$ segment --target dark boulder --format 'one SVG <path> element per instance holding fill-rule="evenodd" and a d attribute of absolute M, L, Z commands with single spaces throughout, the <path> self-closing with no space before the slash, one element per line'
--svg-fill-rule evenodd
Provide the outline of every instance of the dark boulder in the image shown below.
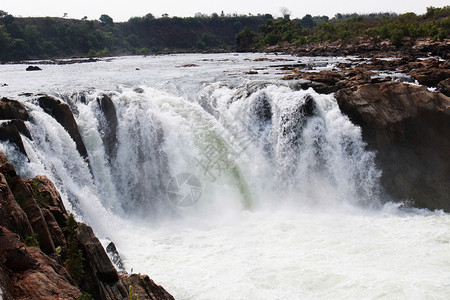
<path fill-rule="evenodd" d="M 450 97 L 450 77 L 446 79 L 441 81 L 437 86 L 437 90 L 448 97 Z"/>
<path fill-rule="evenodd" d="M 29 119 L 29 115 L 26 109 L 19 101 L 7 99 L 8 98 L 2 98 L 0 101 L 0 120 L 20 119 L 25 121 Z"/>
<path fill-rule="evenodd" d="M 450 211 L 450 140 L 450 98 L 440 93 L 428 91 L 426 87 L 393 82 L 367 84 L 341 90 L 335 94 L 341 110 L 348 115 L 353 122 L 362 127 L 363 136 L 369 147 L 377 152 L 376 162 L 382 171 L 381 182 L 386 191 L 396 201 L 413 201 L 415 206 L 433 209 L 442 209 Z"/>
<path fill-rule="evenodd" d="M 19 131 L 15 125 L 11 124 L 1 124 L 0 129 L 0 140 L 3 141 L 7 141 L 11 143 L 16 146 L 19 151 L 26 156 L 27 154 Z"/>
<path fill-rule="evenodd" d="M 0 123 L 0 140 L 9 142 L 15 145 L 19 150 L 22 154 L 27 155 L 23 142 L 22 138 L 21 138 L 20 134 L 22 134 L 31 140 L 32 140 L 31 134 L 25 124 L 23 120 L 19 119 L 14 119 Z"/>
<path fill-rule="evenodd" d="M 42 70 L 40 67 L 36 66 L 28 66 L 26 69 L 26 71 L 38 71 Z"/>
<path fill-rule="evenodd" d="M 63 126 L 75 142 L 78 151 L 83 158 L 87 159 L 88 157 L 87 151 L 78 129 L 78 127 L 74 117 L 68 105 L 58 100 L 48 96 L 43 96 L 38 98 L 38 102 L 45 112 L 50 115 Z"/>
<path fill-rule="evenodd" d="M 102 138 L 105 148 L 105 150 L 109 159 L 115 157 L 117 150 L 117 133 L 118 121 L 114 104 L 111 99 L 111 98 L 106 95 L 102 95 L 104 96 L 98 98 L 97 101 L 105 119 L 105 125 L 102 131 Z"/>
<path fill-rule="evenodd" d="M 113 263 L 118 269 L 119 272 L 124 272 L 125 270 L 123 262 L 118 252 L 114 243 L 112 242 L 110 242 L 106 248 L 106 250 L 110 257 Z"/>
<path fill-rule="evenodd" d="M 14 119 L 1 123 L 2 128 L 3 127 L 11 126 L 15 126 L 19 132 L 28 138 L 28 139 L 33 140 L 33 139 L 30 132 L 25 124 L 25 123 L 23 120 L 19 119 Z"/>

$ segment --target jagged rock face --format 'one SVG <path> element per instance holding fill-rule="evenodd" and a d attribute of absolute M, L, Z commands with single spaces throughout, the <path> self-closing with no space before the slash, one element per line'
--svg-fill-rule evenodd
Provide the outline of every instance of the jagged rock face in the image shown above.
<path fill-rule="evenodd" d="M 21 133 L 31 139 L 31 135 L 24 122 L 29 119 L 29 115 L 24 106 L 18 101 L 12 100 L 3 97 L 0 101 L 0 120 L 7 120 L 9 121 L 0 123 L 0 140 L 4 141 L 8 141 L 17 146 L 20 152 L 26 155 L 26 153 L 20 134 Z"/>
<path fill-rule="evenodd" d="M 150 279 L 147 275 L 134 274 L 130 275 L 121 275 L 121 279 L 124 284 L 125 285 L 130 288 L 131 286 L 131 292 L 140 299 L 163 300 L 172 300 L 175 298 L 169 294 L 164 288 L 154 283 L 154 281 Z"/>
<path fill-rule="evenodd" d="M 33 231 L 26 215 L 17 202 L 22 200 L 20 193 L 16 200 L 8 184 L 8 181 L 16 181 L 17 175 L 13 167 L 7 160 L 4 154 L 0 152 L 0 226 L 3 226 L 22 236 L 28 236 L 33 234 Z"/>
<path fill-rule="evenodd" d="M 450 98 L 440 93 L 430 92 L 424 87 L 392 82 L 374 84 L 367 84 L 341 90 L 335 95 L 342 111 L 348 115 L 354 122 L 362 127 L 364 139 L 368 142 L 369 147 L 377 151 L 377 163 L 383 172 L 382 183 L 388 194 L 396 200 L 412 200 L 416 206 L 432 209 L 443 209 L 450 212 L 450 167 L 448 163 L 450 159 L 450 131 Z"/>
<path fill-rule="evenodd" d="M 444 80 L 439 83 L 438 83 L 437 87 L 438 91 L 449 97 L 450 97 L 450 77 Z"/>
<path fill-rule="evenodd" d="M 77 124 L 71 110 L 68 105 L 58 100 L 48 96 L 43 96 L 37 99 L 39 104 L 44 110 L 44 111 L 50 115 L 57 121 L 62 125 L 76 143 L 77 149 L 81 156 L 87 159 L 88 157 L 87 151 L 78 129 Z"/>
<path fill-rule="evenodd" d="M 108 257 L 102 246 L 97 238 L 94 234 L 92 228 L 83 223 L 79 223 L 78 237 L 86 262 L 84 264 L 86 273 L 81 282 L 80 287 L 92 294 L 95 299 L 121 299 L 127 297 L 127 291 L 125 287 L 119 279 L 117 272 Z"/>
<path fill-rule="evenodd" d="M 68 251 L 68 233 L 63 230 L 67 225 L 68 215 L 64 207 L 61 197 L 52 182 L 46 176 L 39 176 L 24 180 L 17 175 L 13 167 L 7 160 L 4 154 L 0 152 L 0 294 L 5 300 L 14 299 L 75 299 L 81 295 L 81 291 L 85 291 L 93 295 L 95 299 L 124 299 L 128 298 L 128 293 L 102 246 L 90 227 L 82 223 L 78 223 L 76 242 L 84 257 L 83 263 L 84 276 L 78 287 L 63 265 Z M 37 233 L 38 247 L 27 247 L 23 241 Z M 141 299 L 156 299 L 144 295 Z M 55 246 L 60 247 L 61 251 L 57 254 Z M 159 299 L 172 299 L 170 298 L 155 298 Z"/>
<path fill-rule="evenodd" d="M 71 283 L 70 277 L 64 268 L 55 261 L 43 253 L 37 247 L 26 247 L 19 236 L 3 227 L 0 227 L 0 256 L 6 269 L 8 274 L 8 293 L 15 299 L 75 299 L 81 295 L 80 290 Z"/>

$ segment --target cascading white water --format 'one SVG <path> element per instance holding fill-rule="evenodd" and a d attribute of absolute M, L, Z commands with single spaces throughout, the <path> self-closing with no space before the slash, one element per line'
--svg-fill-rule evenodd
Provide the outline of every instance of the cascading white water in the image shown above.
<path fill-rule="evenodd" d="M 46 173 L 59 189 L 66 204 L 102 238 L 114 241 L 124 259 L 126 269 L 148 274 L 178 299 L 258 299 L 415 297 L 440 296 L 450 293 L 450 258 L 447 249 L 450 238 L 450 217 L 446 214 L 421 210 L 400 211 L 392 204 L 382 205 L 378 181 L 380 174 L 374 163 L 374 153 L 366 150 L 359 130 L 340 112 L 333 95 L 320 95 L 312 90 L 303 91 L 278 80 L 274 68 L 255 77 L 244 75 L 244 71 L 255 67 L 251 59 L 261 55 L 236 55 L 197 56 L 178 56 L 154 58 L 121 58 L 109 63 L 69 66 L 53 70 L 53 74 L 30 87 L 32 92 L 44 91 L 70 104 L 89 155 L 89 165 L 78 153 L 75 143 L 61 125 L 39 107 L 33 97 L 19 96 L 31 113 L 31 120 L 26 122 L 34 141 L 22 136 L 29 162 L 6 142 L 0 146 L 24 177 Z M 194 205 L 186 207 L 174 205 L 167 192 L 171 178 L 181 173 L 192 174 L 201 184 L 201 196 Z M 108 94 L 114 104 L 117 126 L 113 131 L 100 103 L 104 94 Z M 15 67 L 10 67 L 11 83 L 5 93 L 14 99 L 23 88 Z M 200 65 L 199 69 L 179 68 L 186 60 Z M 311 65 L 320 60 L 303 58 Z M 265 68 L 271 62 L 258 62 Z"/>

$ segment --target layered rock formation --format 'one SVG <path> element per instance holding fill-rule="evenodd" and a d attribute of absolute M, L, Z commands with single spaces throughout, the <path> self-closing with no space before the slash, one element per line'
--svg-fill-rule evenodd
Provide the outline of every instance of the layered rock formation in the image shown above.
<path fill-rule="evenodd" d="M 64 207 L 61 197 L 51 181 L 44 176 L 39 176 L 29 179 L 22 179 L 7 160 L 4 154 L 0 152 L 0 286 L 2 298 L 6 300 L 13 299 L 76 299 L 84 293 L 88 293 L 96 299 L 126 299 L 132 289 L 148 291 L 147 294 L 139 292 L 140 299 L 174 299 L 163 288 L 155 284 L 147 278 L 141 276 L 142 280 L 132 281 L 125 275 L 119 276 L 102 246 L 90 227 L 82 223 L 75 223 L 72 231 L 68 229 L 70 217 Z M 82 259 L 76 261 L 76 267 L 80 270 L 81 278 L 77 278 L 70 267 L 71 251 L 80 252 Z"/>
<path fill-rule="evenodd" d="M 382 184 L 386 192 L 386 197 L 396 201 L 406 201 L 418 207 L 450 211 L 450 89 L 450 62 L 434 58 L 420 59 L 409 55 L 398 59 L 356 59 L 352 62 L 337 65 L 338 69 L 322 71 L 317 73 L 301 71 L 305 66 L 292 67 L 283 79 L 299 79 L 298 84 L 301 89 L 313 88 L 319 93 L 335 93 L 341 111 L 347 114 L 354 123 L 362 127 L 363 137 L 369 147 L 377 153 L 377 164 L 382 170 Z M 423 86 L 418 86 L 415 81 Z"/>
<path fill-rule="evenodd" d="M 350 88 L 339 90 L 336 95 L 339 106 L 344 113 L 348 114 L 352 121 L 362 127 L 364 137 L 370 148 L 377 152 L 377 164 L 382 168 L 382 183 L 388 193 L 393 199 L 411 201 L 414 206 L 450 211 L 450 98 L 441 93 L 429 92 L 425 86 L 418 86 L 396 82 L 384 82 L 386 83 L 365 84 Z"/>

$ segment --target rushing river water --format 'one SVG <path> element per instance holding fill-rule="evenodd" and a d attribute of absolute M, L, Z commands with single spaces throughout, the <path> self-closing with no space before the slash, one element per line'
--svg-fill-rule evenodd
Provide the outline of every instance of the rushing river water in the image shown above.
<path fill-rule="evenodd" d="M 337 63 L 348 61 L 352 58 L 303 58 L 257 54 L 216 54 L 115 58 L 109 61 L 67 65 L 42 65 L 40 72 L 25 72 L 25 65 L 1 65 L 0 73 L 0 96 L 21 100 L 30 112 L 31 120 L 26 123 L 34 140 L 22 136 L 29 162 L 9 143 L 1 143 L 0 148 L 24 177 L 45 174 L 54 181 L 63 196 L 65 204 L 82 220 L 91 225 L 104 244 L 114 241 L 128 271 L 145 273 L 179 299 L 444 299 L 450 297 L 450 215 L 440 212 L 406 208 L 386 201 L 379 185 L 380 170 L 374 164 L 375 153 L 366 150 L 359 127 L 355 126 L 340 111 L 333 95 L 321 95 L 311 90 L 300 90 L 295 81 L 281 81 L 281 65 L 300 65 L 309 71 L 336 68 Z M 41 109 L 35 100 L 38 93 L 49 94 L 70 105 L 89 155 L 89 163 L 80 156 L 72 139 L 59 123 Z M 114 104 L 117 125 L 112 129 L 97 100 L 107 94 Z"/>

